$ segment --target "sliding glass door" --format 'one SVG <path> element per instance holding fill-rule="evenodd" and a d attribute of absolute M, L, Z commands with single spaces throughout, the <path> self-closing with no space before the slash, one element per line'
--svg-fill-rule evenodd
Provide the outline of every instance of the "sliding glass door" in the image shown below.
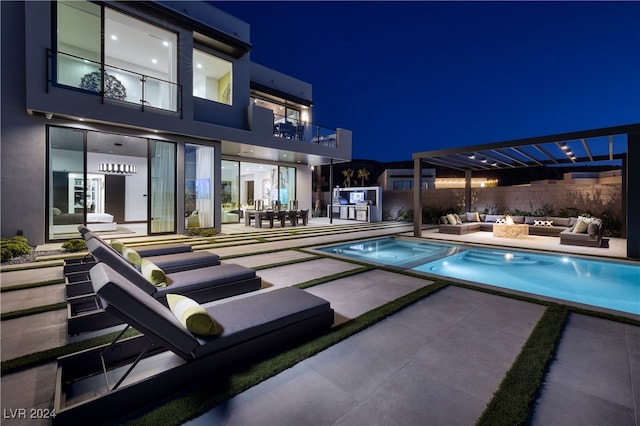
<path fill-rule="evenodd" d="M 86 192 L 85 177 L 85 161 L 84 156 L 85 132 L 73 129 L 50 127 L 48 138 L 48 161 L 49 165 L 48 182 L 48 238 L 52 240 L 74 238 L 78 237 L 78 226 L 85 223 Z"/>

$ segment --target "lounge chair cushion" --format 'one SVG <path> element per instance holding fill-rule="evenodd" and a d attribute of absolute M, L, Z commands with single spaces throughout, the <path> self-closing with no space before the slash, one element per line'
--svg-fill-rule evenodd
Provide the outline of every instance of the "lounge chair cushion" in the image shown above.
<path fill-rule="evenodd" d="M 166 296 L 169 307 L 181 324 L 191 332 L 197 335 L 207 336 L 220 334 L 220 328 L 216 322 L 202 306 L 195 301 L 185 296 L 174 294 L 167 294 Z"/>
<path fill-rule="evenodd" d="M 141 266 L 141 271 L 144 277 L 156 287 L 165 287 L 169 285 L 169 281 L 164 271 L 157 266 L 152 262 L 147 259 L 142 259 Z"/>
<path fill-rule="evenodd" d="M 182 326 L 169 309 L 124 278 L 106 264 L 99 263 L 90 270 L 92 284 L 105 309 L 140 331 L 152 340 L 163 342 L 166 347 L 186 360 L 195 359 L 257 338 L 273 332 L 285 330 L 289 327 L 319 316 L 329 316 L 333 321 L 333 314 L 328 301 L 300 289 L 289 287 L 221 303 L 210 303 L 203 306 L 216 320 L 221 327 L 221 334 L 217 336 L 202 336 L 198 337 Z"/>
<path fill-rule="evenodd" d="M 138 253 L 138 252 L 133 249 L 128 247 L 124 247 L 122 254 L 126 260 L 133 264 L 133 265 L 140 266 L 142 263 L 142 258 Z"/>

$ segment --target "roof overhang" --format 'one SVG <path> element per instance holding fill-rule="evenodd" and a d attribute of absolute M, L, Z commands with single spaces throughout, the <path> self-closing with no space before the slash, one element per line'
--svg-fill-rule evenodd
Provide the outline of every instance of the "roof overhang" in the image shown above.
<path fill-rule="evenodd" d="M 558 165 L 569 165 L 577 163 L 589 163 L 621 159 L 627 150 L 626 137 L 627 133 L 640 133 L 640 123 L 589 130 L 485 144 L 454 148 L 413 153 L 413 159 L 420 159 L 426 163 L 458 170 L 485 170 Z"/>

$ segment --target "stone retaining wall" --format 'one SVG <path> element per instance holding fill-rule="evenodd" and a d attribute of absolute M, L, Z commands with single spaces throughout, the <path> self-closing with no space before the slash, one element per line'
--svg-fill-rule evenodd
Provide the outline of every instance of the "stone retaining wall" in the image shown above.
<path fill-rule="evenodd" d="M 606 211 L 611 217 L 622 218 L 622 192 L 620 184 L 585 184 L 575 185 L 557 184 L 555 185 L 542 185 L 478 188 L 473 188 L 471 192 L 471 199 L 472 211 L 484 211 L 497 214 L 517 210 L 528 212 L 544 211 L 554 215 L 560 215 L 564 210 L 568 213 L 584 213 L 589 212 L 595 216 L 601 216 Z M 455 210 L 462 213 L 465 204 L 464 189 L 430 189 L 423 192 L 423 207 L 429 209 Z M 399 191 L 383 191 L 383 219 L 396 219 L 399 212 L 413 210 L 413 191 Z"/>

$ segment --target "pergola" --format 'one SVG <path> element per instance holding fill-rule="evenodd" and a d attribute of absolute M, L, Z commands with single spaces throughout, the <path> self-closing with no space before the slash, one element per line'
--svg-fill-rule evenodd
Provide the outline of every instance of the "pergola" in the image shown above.
<path fill-rule="evenodd" d="M 465 206 L 468 211 L 471 207 L 471 176 L 474 171 L 570 164 L 617 160 L 622 161 L 622 211 L 626 214 L 622 221 L 622 235 L 627 241 L 627 257 L 640 260 L 640 178 L 640 124 L 627 125 L 603 128 L 478 145 L 422 152 L 414 153 L 414 188 L 421 188 L 422 167 L 424 163 L 460 170 L 465 172 Z M 423 191 L 416 190 L 413 199 L 414 221 L 414 236 L 421 236 L 422 222 L 422 209 Z"/>

